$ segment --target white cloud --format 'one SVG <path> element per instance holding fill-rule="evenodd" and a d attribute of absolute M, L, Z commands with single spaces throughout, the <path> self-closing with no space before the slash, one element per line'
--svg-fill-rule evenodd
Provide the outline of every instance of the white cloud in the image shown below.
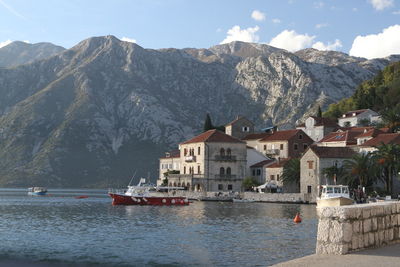
<path fill-rule="evenodd" d="M 336 50 L 342 47 L 342 44 L 340 40 L 338 39 L 336 39 L 334 43 L 327 42 L 329 43 L 325 45 L 324 43 L 319 41 L 313 44 L 312 47 L 313 48 L 314 48 L 321 51 L 329 51 Z"/>
<path fill-rule="evenodd" d="M 13 42 L 11 40 L 7 40 L 3 42 L 0 42 L 0 48 L 1 48 L 8 45 L 9 44 Z"/>
<path fill-rule="evenodd" d="M 23 15 L 14 9 L 14 8 L 7 4 L 2 0 L 0 0 L 0 5 L 1 5 L 11 13 L 17 17 L 18 17 L 24 20 L 27 20 L 27 18 Z"/>
<path fill-rule="evenodd" d="M 121 40 L 125 42 L 137 43 L 138 42 L 134 39 L 126 37 L 122 37 Z"/>
<path fill-rule="evenodd" d="M 400 10 L 392 12 L 392 14 L 396 15 L 400 15 Z"/>
<path fill-rule="evenodd" d="M 280 19 L 275 18 L 273 19 L 272 20 L 272 21 L 274 24 L 278 24 L 282 22 L 281 21 Z"/>
<path fill-rule="evenodd" d="M 384 29 L 381 33 L 368 35 L 364 36 L 357 36 L 354 40 L 351 48 L 349 54 L 353 56 L 365 57 L 369 59 L 374 58 L 384 57 L 388 56 L 392 54 L 400 54 L 400 25 L 394 25 Z"/>
<path fill-rule="evenodd" d="M 297 34 L 294 30 L 288 31 L 290 30 L 285 30 L 273 38 L 271 40 L 269 44 L 270 45 L 276 47 L 285 49 L 292 52 L 300 50 L 311 46 L 315 38 L 315 36 L 310 36 L 307 34 Z"/>
<path fill-rule="evenodd" d="M 393 6 L 393 0 L 369 0 L 370 4 L 372 5 L 374 9 L 380 11 L 386 8 Z"/>
<path fill-rule="evenodd" d="M 259 29 L 258 25 L 252 28 L 250 27 L 246 29 L 241 29 L 240 26 L 236 25 L 227 31 L 227 35 L 226 38 L 219 44 L 229 43 L 233 41 L 254 42 L 258 42 L 259 38 L 259 37 L 256 33 Z"/>
<path fill-rule="evenodd" d="M 315 28 L 319 29 L 322 28 L 329 26 L 328 25 L 327 23 L 319 23 L 321 24 L 317 24 L 316 23 Z"/>
<path fill-rule="evenodd" d="M 314 8 L 320 9 L 318 8 L 323 8 L 325 4 L 323 3 L 325 2 L 320 1 L 318 2 L 314 2 Z"/>
<path fill-rule="evenodd" d="M 252 18 L 257 21 L 263 21 L 267 18 L 266 17 L 265 13 L 262 12 L 258 10 L 254 10 L 251 15 Z"/>

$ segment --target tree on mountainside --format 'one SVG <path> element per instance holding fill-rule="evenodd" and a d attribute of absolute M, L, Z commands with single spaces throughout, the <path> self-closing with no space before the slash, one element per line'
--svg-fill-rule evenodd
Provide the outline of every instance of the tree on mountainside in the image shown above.
<path fill-rule="evenodd" d="M 211 118 L 208 112 L 206 115 L 206 118 L 204 124 L 204 132 L 205 132 L 209 130 L 214 129 L 211 121 Z"/>
<path fill-rule="evenodd" d="M 382 120 L 385 127 L 389 128 L 389 131 L 393 133 L 399 131 L 400 129 L 400 104 L 397 104 L 395 107 L 386 109 L 383 111 L 381 113 Z"/>
<path fill-rule="evenodd" d="M 317 115 L 318 118 L 322 118 L 322 113 L 321 106 L 318 106 Z"/>

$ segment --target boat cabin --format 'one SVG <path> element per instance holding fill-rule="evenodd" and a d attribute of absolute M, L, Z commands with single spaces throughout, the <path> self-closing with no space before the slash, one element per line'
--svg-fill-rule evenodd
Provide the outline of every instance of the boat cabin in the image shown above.
<path fill-rule="evenodd" d="M 349 190 L 348 186 L 342 185 L 323 185 L 322 188 L 321 195 L 321 199 L 325 198 L 340 197 L 342 196 L 345 197 L 349 198 L 350 196 Z"/>

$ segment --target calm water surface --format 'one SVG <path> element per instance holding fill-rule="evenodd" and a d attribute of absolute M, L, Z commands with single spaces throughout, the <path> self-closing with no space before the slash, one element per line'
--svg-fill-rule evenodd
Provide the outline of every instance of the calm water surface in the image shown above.
<path fill-rule="evenodd" d="M 138 206 L 113 206 L 102 190 L 49 190 L 49 196 L 41 197 L 31 197 L 26 195 L 26 190 L 10 189 L 0 189 L 0 260 L 17 259 L 48 263 L 63 263 L 67 264 L 78 263 L 85 265 L 128 266 L 265 266 L 314 253 L 315 248 L 317 224 L 315 206 L 311 205 L 256 203 L 237 203 L 195 202 L 188 206 L 164 207 Z M 295 225 L 292 220 L 297 212 L 301 212 L 303 223 Z M 87 199 L 74 199 L 78 195 L 88 195 Z"/>

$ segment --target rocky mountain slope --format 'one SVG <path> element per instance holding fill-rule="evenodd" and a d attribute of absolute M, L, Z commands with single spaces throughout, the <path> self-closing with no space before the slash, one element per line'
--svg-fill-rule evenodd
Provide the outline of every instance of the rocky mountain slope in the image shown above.
<path fill-rule="evenodd" d="M 310 49 L 300 51 L 295 54 L 266 45 L 237 42 L 215 46 L 209 49 L 145 49 L 133 43 L 123 42 L 112 36 L 88 38 L 72 48 L 49 58 L 12 68 L 0 69 L 0 139 L 0 186 L 20 186 L 37 185 L 77 187 L 123 185 L 128 182 L 133 172 L 137 169 L 137 176 L 151 174 L 154 178 L 158 176 L 158 158 L 165 150 L 176 147 L 178 143 L 200 132 L 207 111 L 211 114 L 214 124 L 227 123 L 239 114 L 247 116 L 260 127 L 273 123 L 288 128 L 310 111 L 351 95 L 360 82 L 371 77 L 384 66 L 399 57 L 376 60 L 353 58 L 339 52 L 322 52 Z"/>
<path fill-rule="evenodd" d="M 19 41 L 16 41 L 11 43 L 6 46 L 0 48 L 0 67 L 11 67 L 32 62 L 38 60 L 48 58 L 65 50 L 63 47 L 54 45 L 50 43 L 40 43 L 32 44 Z"/>

